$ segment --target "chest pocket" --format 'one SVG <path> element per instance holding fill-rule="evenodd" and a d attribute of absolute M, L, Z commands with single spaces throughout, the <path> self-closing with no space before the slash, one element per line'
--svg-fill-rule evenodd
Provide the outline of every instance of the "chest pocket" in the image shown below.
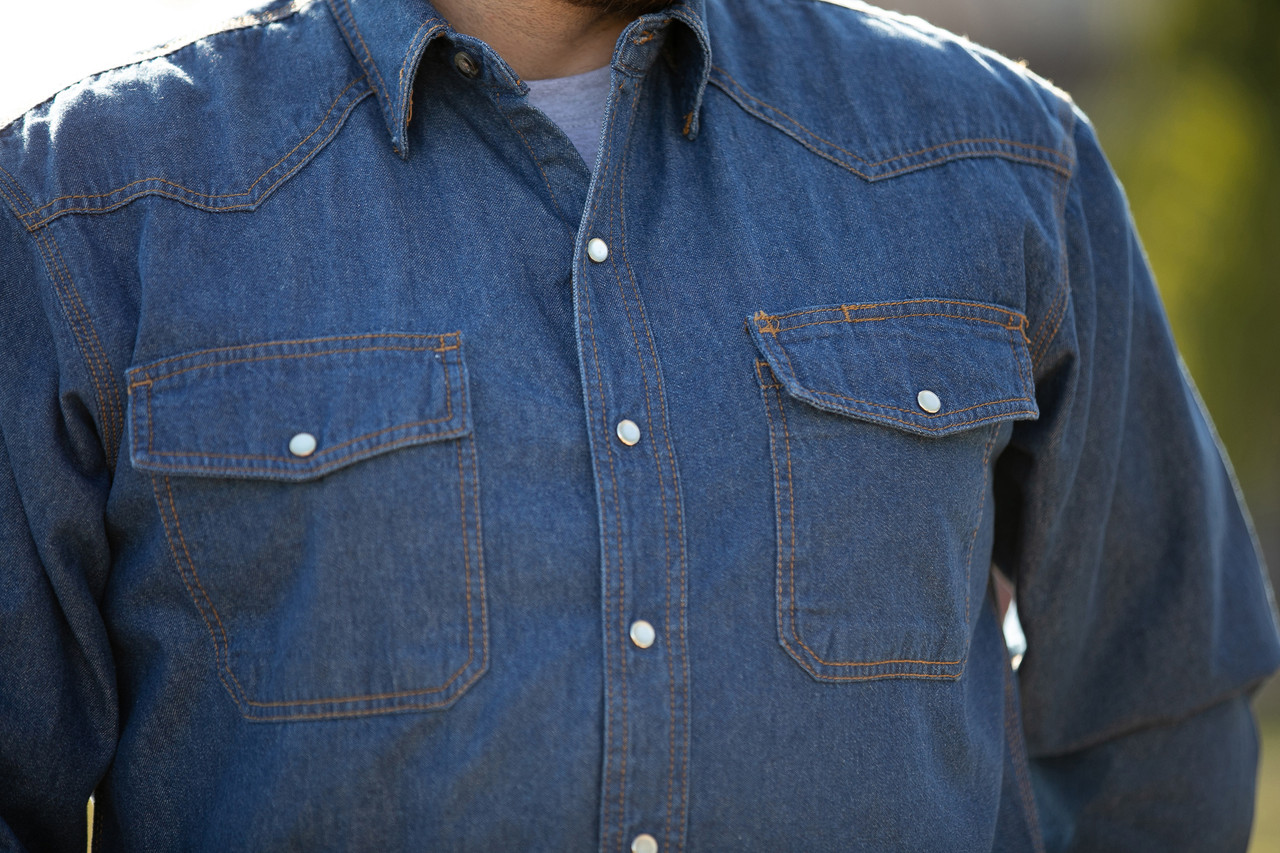
<path fill-rule="evenodd" d="M 458 698 L 487 668 L 488 651 L 477 468 L 466 373 L 459 333 L 439 335 L 385 334 L 277 342 L 198 352 L 140 366 L 128 371 L 132 465 L 150 473 L 161 518 L 179 576 L 212 640 L 218 675 L 246 718 L 303 719 L 444 708 Z"/>
<path fill-rule="evenodd" d="M 818 307 L 780 314 L 757 313 L 747 324 L 762 357 L 755 364 L 770 432 L 775 490 L 777 541 L 777 628 L 781 644 L 800 665 L 821 681 L 857 681 L 890 677 L 956 678 L 963 672 L 972 617 L 987 573 L 984 556 L 981 577 L 971 577 L 976 548 L 989 547 L 989 532 L 980 539 L 995 447 L 1008 436 L 1008 421 L 1038 418 L 1023 315 L 997 307 L 968 302 L 918 300 L 899 303 Z"/>

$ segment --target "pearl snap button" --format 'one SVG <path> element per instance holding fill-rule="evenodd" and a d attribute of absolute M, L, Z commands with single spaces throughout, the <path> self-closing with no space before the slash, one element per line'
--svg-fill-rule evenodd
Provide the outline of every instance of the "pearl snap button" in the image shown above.
<path fill-rule="evenodd" d="M 939 412 L 942 404 L 937 394 L 930 390 L 921 390 L 917 396 L 917 402 L 921 409 L 928 413 L 933 414 Z"/>
<path fill-rule="evenodd" d="M 290 452 L 297 457 L 306 457 L 312 454 L 315 450 L 317 446 L 317 440 L 313 435 L 305 432 L 301 432 L 293 436 L 290 441 L 288 447 Z"/>
<path fill-rule="evenodd" d="M 644 833 L 635 837 L 632 842 L 631 847 L 632 853 L 657 853 L 658 849 L 658 845 L 656 839 L 650 834 Z"/>
<path fill-rule="evenodd" d="M 469 78 L 475 78 L 478 74 L 480 69 L 478 64 L 470 55 L 465 52 L 457 52 L 453 59 L 455 66 L 460 73 Z"/>
<path fill-rule="evenodd" d="M 593 262 L 600 263 L 604 262 L 608 257 L 609 253 L 609 249 L 605 241 L 599 238 L 592 238 L 587 245 L 587 252 L 588 256 Z"/>
<path fill-rule="evenodd" d="M 622 443 L 628 446 L 633 446 L 639 442 L 641 435 L 638 425 L 634 421 L 627 419 L 623 419 L 617 425 L 616 431 L 619 439 Z"/>
<path fill-rule="evenodd" d="M 648 622 L 644 620 L 636 620 L 630 627 L 630 638 L 635 645 L 642 649 L 646 649 L 652 646 L 656 638 L 656 633 L 654 627 Z"/>

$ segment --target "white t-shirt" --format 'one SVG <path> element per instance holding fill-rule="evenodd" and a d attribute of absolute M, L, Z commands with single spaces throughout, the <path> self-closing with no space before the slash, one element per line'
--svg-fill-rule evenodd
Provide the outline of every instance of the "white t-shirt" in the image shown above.
<path fill-rule="evenodd" d="M 581 74 L 566 77 L 526 81 L 530 88 L 529 102 L 541 110 L 560 127 L 580 153 L 589 168 L 594 166 L 610 83 L 611 67 L 607 66 Z"/>

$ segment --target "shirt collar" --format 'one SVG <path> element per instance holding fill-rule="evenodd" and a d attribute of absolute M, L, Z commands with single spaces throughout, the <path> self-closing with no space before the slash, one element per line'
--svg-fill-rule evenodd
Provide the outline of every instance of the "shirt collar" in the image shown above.
<path fill-rule="evenodd" d="M 414 80 L 421 57 L 429 43 L 440 37 L 467 39 L 456 34 L 427 0 L 327 0 L 351 52 L 362 67 L 379 101 L 394 149 L 407 158 L 407 132 Z M 653 59 L 654 34 L 665 32 L 670 43 L 682 91 L 680 125 L 688 138 L 697 136 L 701 104 L 711 66 L 711 55 L 705 15 L 705 0 L 677 0 L 661 11 L 642 17 L 627 27 L 614 50 L 613 67 L 633 73 L 644 70 Z M 682 28 L 690 37 L 670 38 L 673 27 Z M 510 82 L 523 92 L 526 84 L 513 77 Z"/>

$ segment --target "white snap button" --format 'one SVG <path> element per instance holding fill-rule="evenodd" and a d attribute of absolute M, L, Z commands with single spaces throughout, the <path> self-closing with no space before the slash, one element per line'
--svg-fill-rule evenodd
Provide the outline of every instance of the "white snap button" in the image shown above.
<path fill-rule="evenodd" d="M 604 262 L 608 257 L 609 253 L 609 249 L 605 241 L 599 238 L 592 238 L 587 245 L 587 252 L 588 256 L 593 262 L 600 263 Z"/>
<path fill-rule="evenodd" d="M 623 419 L 617 425 L 616 432 L 619 439 L 622 443 L 628 446 L 633 446 L 640 441 L 641 435 L 638 425 L 634 421 L 627 419 Z"/>
<path fill-rule="evenodd" d="M 654 627 L 648 622 L 644 620 L 636 620 L 630 627 L 630 638 L 635 645 L 642 649 L 646 649 L 652 646 L 656 638 L 656 633 Z"/>
<path fill-rule="evenodd" d="M 306 457 L 312 454 L 315 450 L 317 446 L 317 440 L 311 433 L 302 432 L 293 436 L 290 441 L 288 447 L 289 451 L 294 455 L 300 457 Z"/>
<path fill-rule="evenodd" d="M 656 839 L 650 834 L 644 833 L 635 837 L 632 842 L 631 847 L 632 853 L 657 853 L 658 849 L 658 845 Z"/>
<path fill-rule="evenodd" d="M 928 413 L 933 414 L 939 412 L 942 404 L 937 394 L 930 390 L 921 390 L 917 396 L 917 402 L 921 409 Z"/>

